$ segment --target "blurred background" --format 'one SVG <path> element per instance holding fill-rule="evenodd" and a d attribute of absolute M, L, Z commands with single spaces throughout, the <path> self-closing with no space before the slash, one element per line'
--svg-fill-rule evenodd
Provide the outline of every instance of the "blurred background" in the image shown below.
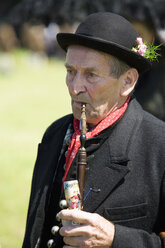
<path fill-rule="evenodd" d="M 145 0 L 141 1 L 133 0 L 49 0 L 1 0 L 0 3 L 0 142 L 0 218 L 1 222 L 0 229 L 0 248 L 17 248 L 21 247 L 24 234 L 32 174 L 37 152 L 37 147 L 46 128 L 56 119 L 66 114 L 71 112 L 70 104 L 70 100 L 65 83 L 64 52 L 60 50 L 56 41 L 56 34 L 59 32 L 73 32 L 79 23 L 90 13 L 101 11 L 109 11 L 123 15 L 130 20 L 141 36 L 148 42 L 152 42 L 157 45 L 161 44 L 160 55 L 157 63 L 153 63 L 153 68 L 148 72 L 143 74 L 140 78 L 136 88 L 135 95 L 145 109 L 164 121 L 165 121 L 165 54 L 164 50 L 165 44 L 165 0 Z"/>

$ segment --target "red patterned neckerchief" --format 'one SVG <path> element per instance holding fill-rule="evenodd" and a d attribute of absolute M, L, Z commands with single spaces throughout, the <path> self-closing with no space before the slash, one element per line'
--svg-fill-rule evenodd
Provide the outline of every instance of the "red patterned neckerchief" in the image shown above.
<path fill-rule="evenodd" d="M 100 132 L 114 124 L 116 121 L 120 119 L 126 110 L 128 106 L 128 103 L 130 99 L 129 97 L 124 104 L 119 108 L 112 112 L 104 119 L 100 122 L 90 131 L 86 133 L 86 139 L 92 138 L 93 137 L 99 134 Z M 80 138 L 81 132 L 79 126 L 79 120 L 78 120 L 74 118 L 74 128 L 75 132 L 73 134 L 71 142 L 68 148 L 66 160 L 66 168 L 65 173 L 63 179 L 63 183 L 65 182 L 67 175 L 71 166 L 72 162 L 76 155 L 78 151 L 81 144 L 80 143 Z"/>

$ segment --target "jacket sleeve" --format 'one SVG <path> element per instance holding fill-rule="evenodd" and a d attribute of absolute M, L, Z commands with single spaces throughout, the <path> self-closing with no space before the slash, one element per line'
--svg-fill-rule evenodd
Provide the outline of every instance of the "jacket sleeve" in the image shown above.
<path fill-rule="evenodd" d="M 163 246 L 160 238 L 159 237 L 159 236 L 154 233 L 150 234 L 147 232 L 143 230 L 131 228 L 116 224 L 115 227 L 115 235 L 113 243 L 112 248 L 163 248 Z"/>
<path fill-rule="evenodd" d="M 114 240 L 112 246 L 112 248 L 165 248 L 163 245 L 163 242 L 159 236 L 160 231 L 161 232 L 165 232 L 165 176 L 164 174 L 162 185 L 160 196 L 160 206 L 157 229 L 156 233 L 148 233 L 148 232 L 141 229 L 138 229 L 124 226 L 117 224 L 115 224 L 115 235 Z"/>

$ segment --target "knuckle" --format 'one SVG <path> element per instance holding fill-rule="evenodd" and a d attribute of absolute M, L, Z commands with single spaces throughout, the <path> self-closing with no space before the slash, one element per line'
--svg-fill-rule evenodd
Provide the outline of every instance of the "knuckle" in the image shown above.
<path fill-rule="evenodd" d="M 66 242 L 69 240 L 65 237 L 64 236 L 63 241 L 65 244 L 69 244 Z"/>
<path fill-rule="evenodd" d="M 94 242 L 92 240 L 88 239 L 86 240 L 84 240 L 82 244 L 84 248 L 85 247 L 92 248 L 94 247 Z"/>
<path fill-rule="evenodd" d="M 59 233 L 62 237 L 64 235 L 63 228 L 64 227 L 60 228 Z"/>
<path fill-rule="evenodd" d="M 68 233 L 65 227 L 61 227 L 59 231 L 59 234 L 62 236 L 67 236 Z"/>
<path fill-rule="evenodd" d="M 89 241 L 87 240 L 83 240 L 82 242 L 82 246 L 85 247 L 89 247 L 88 244 L 89 246 Z"/>

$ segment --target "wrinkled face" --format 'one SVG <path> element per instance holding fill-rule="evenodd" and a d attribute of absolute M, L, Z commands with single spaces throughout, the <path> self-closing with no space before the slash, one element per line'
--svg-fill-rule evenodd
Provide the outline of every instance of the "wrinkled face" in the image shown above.
<path fill-rule="evenodd" d="M 75 118 L 80 119 L 81 113 L 81 104 L 84 103 L 86 104 L 86 110 L 87 124 L 95 125 L 107 116 L 111 112 L 123 104 L 123 100 L 120 93 L 122 85 L 121 76 L 117 79 L 110 75 L 110 62 L 111 56 L 105 53 L 101 52 L 86 47 L 75 45 L 73 45 L 68 48 L 66 59 L 66 67 L 67 71 L 66 82 L 71 97 L 73 114 Z"/>

